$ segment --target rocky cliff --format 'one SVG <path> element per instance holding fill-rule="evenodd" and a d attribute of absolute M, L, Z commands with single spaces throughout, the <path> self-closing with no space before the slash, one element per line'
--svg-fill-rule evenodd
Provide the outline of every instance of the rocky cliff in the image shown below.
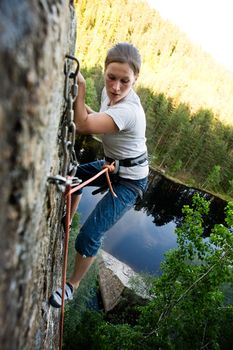
<path fill-rule="evenodd" d="M 0 342 L 2 350 L 26 349 L 56 349 L 58 340 L 59 314 L 48 307 L 47 300 L 54 284 L 60 283 L 61 274 L 62 234 L 59 222 L 65 201 L 54 185 L 48 185 L 47 178 L 49 174 L 58 174 L 62 166 L 62 155 L 58 136 L 59 128 L 64 110 L 64 75 L 63 71 L 65 55 L 74 53 L 75 35 L 75 17 L 72 2 L 67 0 L 10 0 L 1 0 L 0 7 L 0 129 L 1 134 L 0 141 L 1 162 L 0 171 L 1 184 L 0 189 L 0 228 L 1 232 L 0 259 Z"/>

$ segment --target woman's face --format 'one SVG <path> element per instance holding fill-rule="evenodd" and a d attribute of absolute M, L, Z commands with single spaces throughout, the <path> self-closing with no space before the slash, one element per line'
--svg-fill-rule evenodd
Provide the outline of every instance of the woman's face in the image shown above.
<path fill-rule="evenodd" d="M 130 90 L 134 84 L 137 78 L 128 63 L 123 63 L 113 62 L 108 65 L 105 71 L 104 75 L 105 83 L 107 94 L 110 100 L 110 104 L 112 105 L 118 102 L 122 99 L 127 96 Z"/>

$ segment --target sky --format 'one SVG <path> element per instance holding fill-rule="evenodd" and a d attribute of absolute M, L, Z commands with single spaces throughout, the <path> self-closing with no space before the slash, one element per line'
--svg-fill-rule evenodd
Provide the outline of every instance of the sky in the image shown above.
<path fill-rule="evenodd" d="M 178 26 L 181 30 L 185 32 L 194 44 L 200 46 L 214 57 L 216 61 L 224 65 L 228 69 L 233 70 L 233 1 L 231 0 L 147 0 L 147 2 L 159 12 L 162 18 L 166 19 Z"/>

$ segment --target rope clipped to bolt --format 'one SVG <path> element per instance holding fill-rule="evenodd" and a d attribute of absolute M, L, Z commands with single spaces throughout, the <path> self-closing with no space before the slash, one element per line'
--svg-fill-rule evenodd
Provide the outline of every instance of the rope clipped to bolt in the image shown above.
<path fill-rule="evenodd" d="M 77 78 L 80 65 L 78 60 L 74 57 L 70 55 L 66 55 L 65 66 L 64 64 L 65 83 L 64 96 L 66 103 L 65 117 L 64 118 L 61 130 L 61 136 L 60 138 L 62 142 L 64 157 L 64 162 L 62 171 L 62 175 L 50 176 L 48 178 L 48 182 L 55 184 L 60 191 L 64 192 L 66 200 L 65 233 L 64 242 L 64 256 L 63 261 L 62 284 L 62 301 L 60 319 L 59 350 L 62 350 L 64 321 L 64 305 L 65 295 L 66 273 L 67 269 L 68 247 L 70 226 L 71 214 L 71 195 L 75 192 L 84 187 L 100 176 L 105 173 L 109 189 L 114 197 L 117 197 L 113 190 L 109 175 L 109 173 L 115 170 L 114 162 L 110 164 L 104 164 L 103 169 L 94 176 L 82 183 L 80 179 L 75 176 L 78 164 L 76 157 L 74 146 L 75 145 L 76 127 L 74 120 L 74 112 L 73 105 L 78 93 L 78 89 Z M 72 65 L 76 64 L 76 68 L 72 72 Z M 70 80 L 72 80 L 72 84 L 70 84 Z"/>

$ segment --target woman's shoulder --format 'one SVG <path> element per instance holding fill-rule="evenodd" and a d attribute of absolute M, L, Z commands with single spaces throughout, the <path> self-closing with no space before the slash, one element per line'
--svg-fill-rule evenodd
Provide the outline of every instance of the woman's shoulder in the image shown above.
<path fill-rule="evenodd" d="M 131 89 L 129 93 L 126 97 L 126 100 L 130 102 L 140 104 L 140 99 L 136 92 L 134 91 L 136 90 Z"/>

